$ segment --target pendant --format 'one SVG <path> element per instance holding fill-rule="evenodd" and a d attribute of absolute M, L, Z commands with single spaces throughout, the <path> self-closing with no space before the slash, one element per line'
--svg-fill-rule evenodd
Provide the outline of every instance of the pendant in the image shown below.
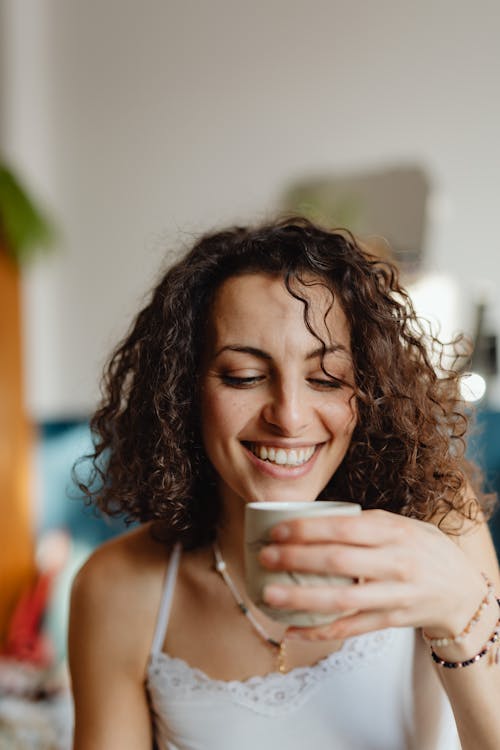
<path fill-rule="evenodd" d="M 498 645 L 494 645 L 494 646 L 491 652 L 490 659 L 490 663 L 496 665 L 500 664 L 500 648 Z"/>
<path fill-rule="evenodd" d="M 285 638 L 283 638 L 279 644 L 279 648 L 277 656 L 278 665 L 278 669 L 281 674 L 284 674 L 286 671 L 285 663 L 286 657 L 286 647 Z"/>

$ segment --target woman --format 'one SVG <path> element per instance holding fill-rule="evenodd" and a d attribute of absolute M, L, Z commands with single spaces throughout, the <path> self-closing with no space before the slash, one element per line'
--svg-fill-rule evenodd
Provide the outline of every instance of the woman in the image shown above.
<path fill-rule="evenodd" d="M 443 750 L 458 746 L 457 727 L 463 750 L 494 750 L 500 742 L 500 670 L 495 663 L 499 624 L 499 570 L 485 521 L 485 501 L 473 492 L 463 454 L 465 423 L 453 373 L 437 378 L 424 337 L 393 267 L 364 253 L 347 234 L 326 231 L 300 218 L 251 229 L 236 228 L 204 237 L 165 274 L 107 368 L 103 402 L 92 423 L 96 445 L 94 461 L 101 489 L 85 489 L 107 513 L 124 513 L 142 525 L 97 550 L 78 575 L 73 589 L 70 631 L 70 660 L 76 707 L 75 750 L 150 748 L 154 737 L 160 748 L 300 748 Z M 320 501 L 325 498 L 358 501 L 365 510 L 359 517 L 298 520 L 274 527 L 273 542 L 261 552 L 261 564 L 271 569 L 338 573 L 356 580 L 347 587 L 268 587 L 264 598 L 274 608 L 351 612 L 323 628 L 286 629 L 249 605 L 244 592 L 242 550 L 244 505 L 250 501 Z"/>

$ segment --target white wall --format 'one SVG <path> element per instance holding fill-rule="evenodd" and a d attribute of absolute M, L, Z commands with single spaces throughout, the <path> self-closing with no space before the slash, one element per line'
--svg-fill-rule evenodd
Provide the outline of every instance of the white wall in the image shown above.
<path fill-rule="evenodd" d="M 464 307 L 470 307 L 472 291 L 486 283 L 494 287 L 500 278 L 497 181 L 500 170 L 500 7 L 497 1 L 414 0 L 270 0 L 254 3 L 229 0 L 89 0 L 2 0 L 3 150 L 45 200 L 61 229 L 60 252 L 34 266 L 25 277 L 27 396 L 32 413 L 40 419 L 87 413 L 96 401 L 98 369 L 111 343 L 121 334 L 155 274 L 166 243 L 189 242 L 192 231 L 272 212 L 287 181 L 307 173 L 322 174 L 412 160 L 426 166 L 435 185 L 431 228 L 427 238 L 429 267 L 454 274 L 463 290 Z M 497 299 L 491 316 L 500 331 L 500 303 Z"/>

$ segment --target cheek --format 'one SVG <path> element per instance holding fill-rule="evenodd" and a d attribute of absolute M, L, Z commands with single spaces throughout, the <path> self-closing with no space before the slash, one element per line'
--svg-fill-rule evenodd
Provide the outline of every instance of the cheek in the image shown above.
<path fill-rule="evenodd" d="M 216 398 L 214 393 L 208 389 L 203 392 L 201 400 L 201 426 L 203 438 L 205 443 L 209 443 L 212 435 L 219 430 L 219 424 L 224 421 L 221 416 L 221 409 L 220 400 Z"/>
<path fill-rule="evenodd" d="M 342 461 L 347 453 L 351 444 L 352 438 L 357 422 L 357 414 L 356 403 L 354 399 L 347 401 L 339 411 L 337 415 L 338 420 L 336 426 L 336 435 L 339 440 L 337 441 L 337 447 L 341 451 Z"/>
<path fill-rule="evenodd" d="M 225 391 L 223 392 L 218 389 L 213 389 L 207 388 L 202 395 L 201 404 L 201 414 L 202 432 L 205 442 L 220 438 L 233 435 L 241 426 L 244 420 L 244 410 L 240 401 L 233 398 Z"/>
<path fill-rule="evenodd" d="M 357 400 L 353 395 L 347 402 L 346 406 L 347 420 L 346 429 L 351 436 L 357 424 L 358 418 Z"/>
<path fill-rule="evenodd" d="M 356 399 L 347 397 L 346 398 L 331 405 L 326 413 L 324 411 L 324 417 L 329 423 L 333 432 L 340 436 L 351 437 L 357 422 L 357 412 Z"/>

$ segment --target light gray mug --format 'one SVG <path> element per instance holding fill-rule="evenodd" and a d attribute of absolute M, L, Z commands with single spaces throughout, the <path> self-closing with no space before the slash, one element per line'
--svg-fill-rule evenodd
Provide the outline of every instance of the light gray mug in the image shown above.
<path fill-rule="evenodd" d="M 257 502 L 247 504 L 245 510 L 245 577 L 247 593 L 256 606 L 268 616 L 274 620 L 298 627 L 306 627 L 324 625 L 332 622 L 340 617 L 341 613 L 327 613 L 276 609 L 266 604 L 261 597 L 265 586 L 271 584 L 295 584 L 312 586 L 329 584 L 338 586 L 352 583 L 352 578 L 329 575 L 320 575 L 297 572 L 279 571 L 270 571 L 260 565 L 258 555 L 262 547 L 270 543 L 269 533 L 271 528 L 283 521 L 294 518 L 317 517 L 328 517 L 340 515 L 358 515 L 361 511 L 361 506 L 357 503 L 334 501 L 318 501 L 314 502 Z"/>

